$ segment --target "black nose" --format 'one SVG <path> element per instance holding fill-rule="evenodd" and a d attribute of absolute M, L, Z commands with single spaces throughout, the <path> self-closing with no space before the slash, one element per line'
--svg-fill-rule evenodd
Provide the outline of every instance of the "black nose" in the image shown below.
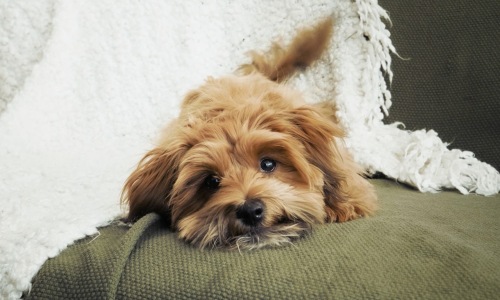
<path fill-rule="evenodd" d="M 260 199 L 248 199 L 243 205 L 239 207 L 236 213 L 237 218 L 241 220 L 245 224 L 249 226 L 256 226 L 262 221 L 264 214 L 264 206 Z"/>

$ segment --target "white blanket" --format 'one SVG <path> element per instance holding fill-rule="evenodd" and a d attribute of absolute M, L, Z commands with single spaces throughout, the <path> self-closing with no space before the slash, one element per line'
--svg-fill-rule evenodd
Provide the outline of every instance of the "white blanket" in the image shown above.
<path fill-rule="evenodd" d="M 255 49 L 266 49 L 275 38 L 282 36 L 285 41 L 293 36 L 296 28 L 313 24 L 328 14 L 336 20 L 332 47 L 320 62 L 290 82 L 305 93 L 310 101 L 329 99 L 338 103 L 339 117 L 350 133 L 346 143 L 358 161 L 372 172 L 378 171 L 427 191 L 453 186 L 465 193 L 472 191 L 484 194 L 499 193 L 500 175 L 490 166 L 478 161 L 467 152 L 450 151 L 432 131 L 408 132 L 381 122 L 391 102 L 382 70 L 390 74 L 390 52 L 394 50 L 382 18 L 389 19 L 375 0 L 317 0 L 304 2 L 251 0 L 241 1 L 170 1 L 98 0 L 60 1 L 54 0 L 14 1 L 2 0 L 0 7 L 0 298 L 19 298 L 30 286 L 30 281 L 47 258 L 53 257 L 77 239 L 98 233 L 97 227 L 107 224 L 121 213 L 119 199 L 123 182 L 144 153 L 152 146 L 158 133 L 178 112 L 179 101 L 188 90 L 200 84 L 206 77 L 231 73 L 239 64 L 248 62 L 245 52 Z"/>

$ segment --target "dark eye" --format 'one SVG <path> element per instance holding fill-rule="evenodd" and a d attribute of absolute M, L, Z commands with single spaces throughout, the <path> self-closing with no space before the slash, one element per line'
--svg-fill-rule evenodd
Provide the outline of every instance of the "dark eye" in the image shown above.
<path fill-rule="evenodd" d="M 268 158 L 263 158 L 260 162 L 260 168 L 262 172 L 268 173 L 273 172 L 276 168 L 277 164 L 275 160 Z"/>
<path fill-rule="evenodd" d="M 217 189 L 219 188 L 221 179 L 218 177 L 214 175 L 209 175 L 205 180 L 204 185 L 205 183 L 205 186 L 211 189 Z"/>

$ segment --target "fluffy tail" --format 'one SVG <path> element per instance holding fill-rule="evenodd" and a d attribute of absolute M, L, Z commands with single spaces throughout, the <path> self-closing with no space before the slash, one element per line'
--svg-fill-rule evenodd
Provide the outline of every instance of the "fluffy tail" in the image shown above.
<path fill-rule="evenodd" d="M 252 50 L 249 54 L 252 59 L 252 63 L 243 65 L 239 68 L 239 72 L 243 74 L 249 74 L 255 72 L 259 72 L 268 78 L 273 81 L 282 82 L 288 78 L 298 69 L 306 68 L 313 62 L 318 59 L 329 45 L 331 39 L 333 28 L 333 19 L 329 17 L 310 28 L 306 28 L 299 31 L 296 36 L 288 47 L 284 47 L 278 43 L 274 43 L 269 51 L 263 53 Z"/>

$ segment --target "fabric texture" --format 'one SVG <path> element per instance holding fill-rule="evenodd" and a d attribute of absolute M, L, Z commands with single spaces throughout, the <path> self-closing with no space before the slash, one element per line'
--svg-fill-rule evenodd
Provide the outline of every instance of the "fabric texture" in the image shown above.
<path fill-rule="evenodd" d="M 450 147 L 472 151 L 478 159 L 487 162 L 497 169 L 500 169 L 500 136 L 498 132 L 500 125 L 500 62 L 497 58 L 500 37 L 497 33 L 500 26 L 500 2 L 495 0 L 473 2 L 465 0 L 449 1 L 395 1 L 379 0 L 380 5 L 388 10 L 392 24 L 390 28 L 392 41 L 401 58 L 393 58 L 392 69 L 395 74 L 391 89 L 393 103 L 388 116 L 384 121 L 388 123 L 399 121 L 405 124 L 408 130 L 426 128 L 435 130 L 443 140 L 450 143 Z"/>
<path fill-rule="evenodd" d="M 30 2 L 30 8 L 26 7 L 27 1 L 0 1 L 0 75 L 0 114 L 6 108 L 8 103 L 21 91 L 25 81 L 29 76 L 33 68 L 43 57 L 43 51 L 46 45 L 52 29 L 52 20 L 54 16 L 54 0 L 40 0 L 42 1 Z"/>
<path fill-rule="evenodd" d="M 247 252 L 212 250 L 199 251 L 178 239 L 175 233 L 169 231 L 156 215 L 147 215 L 129 229 L 125 226 L 113 225 L 100 229 L 100 235 L 84 239 L 64 251 L 56 258 L 48 260 L 34 280 L 29 299 L 333 299 L 496 299 L 500 293 L 500 259 L 497 254 L 500 244 L 498 233 L 500 229 L 500 197 L 463 196 L 455 192 L 445 192 L 438 194 L 423 194 L 388 180 L 373 180 L 380 198 L 381 210 L 375 217 L 345 223 L 314 226 L 312 235 L 288 247 Z"/>

